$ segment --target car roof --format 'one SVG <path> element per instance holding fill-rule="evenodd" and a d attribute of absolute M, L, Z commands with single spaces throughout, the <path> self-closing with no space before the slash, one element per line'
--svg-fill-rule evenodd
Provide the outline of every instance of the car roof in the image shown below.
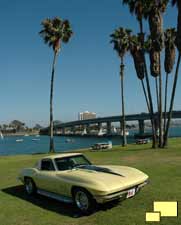
<path fill-rule="evenodd" d="M 59 154 L 55 154 L 46 156 L 41 159 L 50 159 L 61 158 L 73 156 L 80 155 L 82 155 L 82 153 L 61 153 Z"/>

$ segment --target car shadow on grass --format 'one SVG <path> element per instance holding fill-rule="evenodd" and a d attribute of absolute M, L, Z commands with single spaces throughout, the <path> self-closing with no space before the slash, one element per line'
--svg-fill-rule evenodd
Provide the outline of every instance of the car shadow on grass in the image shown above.
<path fill-rule="evenodd" d="M 59 214 L 60 214 L 74 218 L 79 218 L 84 216 L 86 215 L 81 214 L 77 208 L 72 204 L 70 203 L 66 203 L 55 200 L 41 195 L 30 196 L 25 192 L 24 187 L 23 185 L 17 185 L 19 186 L 14 186 L 3 189 L 1 190 L 5 193 L 19 198 L 25 201 L 30 202 L 35 205 L 44 209 L 55 212 Z M 98 211 L 105 211 L 110 209 L 118 205 L 119 201 L 112 201 L 114 202 L 107 203 L 103 205 L 98 205 L 94 213 L 95 213 Z"/>

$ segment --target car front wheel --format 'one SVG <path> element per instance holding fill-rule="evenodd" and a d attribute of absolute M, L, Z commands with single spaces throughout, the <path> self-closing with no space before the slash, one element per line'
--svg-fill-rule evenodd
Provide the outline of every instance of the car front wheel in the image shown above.
<path fill-rule="evenodd" d="M 36 193 L 36 186 L 32 179 L 30 178 L 26 178 L 25 181 L 25 189 L 28 195 L 32 195 Z"/>
<path fill-rule="evenodd" d="M 73 192 L 74 202 L 76 206 L 83 214 L 87 214 L 87 215 L 91 213 L 92 213 L 95 208 L 96 204 L 96 202 L 93 198 L 89 192 L 82 188 L 76 188 Z"/>

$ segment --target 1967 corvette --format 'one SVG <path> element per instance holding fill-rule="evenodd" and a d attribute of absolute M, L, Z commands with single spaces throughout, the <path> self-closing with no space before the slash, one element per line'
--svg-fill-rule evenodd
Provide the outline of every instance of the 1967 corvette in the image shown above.
<path fill-rule="evenodd" d="M 104 165 L 99 166 L 97 165 L 92 165 L 90 161 L 81 153 L 65 153 L 67 154 L 62 154 L 47 156 L 38 161 L 34 167 L 23 169 L 18 177 L 25 186 L 26 194 L 32 195 L 37 193 L 66 202 L 72 202 L 85 214 L 92 212 L 95 207 L 96 203 L 103 203 L 117 199 L 124 199 L 132 197 L 144 186 L 148 183 L 148 176 L 144 173 L 134 168 L 122 166 Z"/>

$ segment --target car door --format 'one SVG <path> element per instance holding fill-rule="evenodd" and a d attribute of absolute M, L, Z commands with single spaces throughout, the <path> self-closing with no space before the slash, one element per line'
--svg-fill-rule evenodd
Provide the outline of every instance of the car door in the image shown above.
<path fill-rule="evenodd" d="M 51 192 L 54 192 L 54 188 L 56 181 L 56 173 L 54 165 L 52 159 L 42 159 L 40 169 L 38 174 L 37 175 L 35 179 L 35 182 L 38 188 L 44 190 Z"/>
<path fill-rule="evenodd" d="M 70 197 L 71 195 L 71 190 L 72 184 L 69 178 L 70 173 L 71 175 L 72 169 L 72 165 L 69 159 L 69 158 L 64 157 L 66 158 L 61 158 L 55 159 L 55 163 L 57 167 L 57 171 L 56 176 L 54 182 L 54 186 L 55 192 L 63 196 L 67 196 Z"/>

